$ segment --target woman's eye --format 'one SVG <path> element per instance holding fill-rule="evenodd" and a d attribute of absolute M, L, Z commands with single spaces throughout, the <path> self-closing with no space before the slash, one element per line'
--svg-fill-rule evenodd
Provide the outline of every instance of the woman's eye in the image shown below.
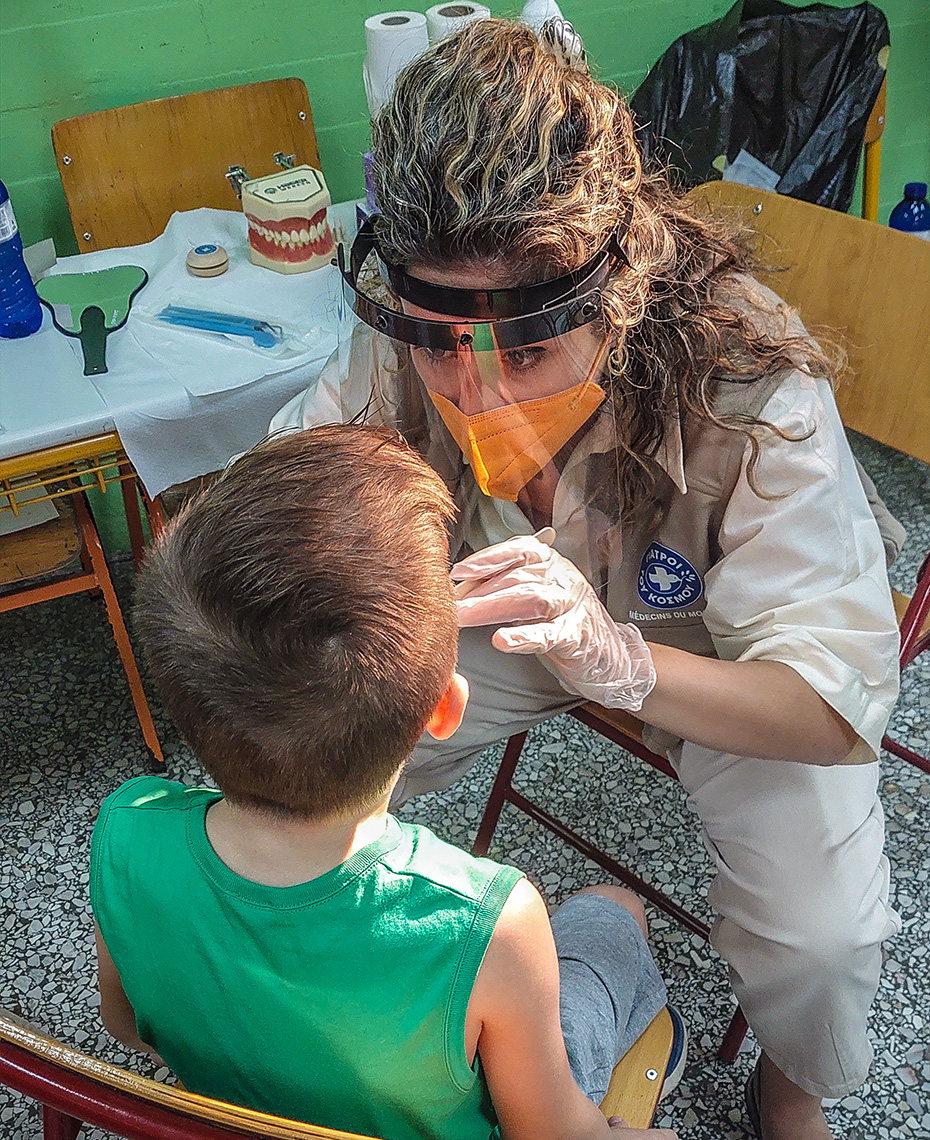
<path fill-rule="evenodd" d="M 528 371 L 540 365 L 547 354 L 545 347 L 539 345 L 509 350 L 504 355 L 508 367 L 511 371 L 518 372 Z"/>
<path fill-rule="evenodd" d="M 427 348 L 420 350 L 428 363 L 435 366 L 450 362 L 457 354 L 448 350 L 443 350 Z"/>

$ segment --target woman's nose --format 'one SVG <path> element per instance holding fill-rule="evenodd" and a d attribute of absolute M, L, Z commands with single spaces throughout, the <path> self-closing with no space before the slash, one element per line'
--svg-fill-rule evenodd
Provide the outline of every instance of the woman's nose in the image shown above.
<path fill-rule="evenodd" d="M 499 392 L 499 376 L 493 378 L 494 382 L 490 383 L 485 369 L 481 374 L 474 367 L 461 375 L 458 399 L 455 402 L 463 414 L 469 416 L 474 415 L 507 405 L 508 401 Z"/>

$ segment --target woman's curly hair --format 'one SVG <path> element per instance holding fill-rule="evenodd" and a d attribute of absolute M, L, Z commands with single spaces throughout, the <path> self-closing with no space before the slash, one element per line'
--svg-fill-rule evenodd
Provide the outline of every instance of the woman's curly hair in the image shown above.
<path fill-rule="evenodd" d="M 703 212 L 672 189 L 664 173 L 643 171 L 632 115 L 620 93 L 556 59 L 527 26 L 491 19 L 474 22 L 412 62 L 399 77 L 393 98 L 374 121 L 374 174 L 381 216 L 379 242 L 388 259 L 411 267 L 480 266 L 494 285 L 530 283 L 579 267 L 620 233 L 628 264 L 613 277 L 602 294 L 611 332 L 606 382 L 618 428 L 618 490 L 626 519 L 655 511 L 655 457 L 673 417 L 680 416 L 685 429 L 692 416 L 744 433 L 751 444 L 750 481 L 758 458 L 760 437 L 777 428 L 753 417 L 715 414 L 714 399 L 719 378 L 747 383 L 798 367 L 833 381 L 837 366 L 810 338 L 788 335 L 786 316 L 748 303 L 739 278 L 757 268 L 748 234 Z"/>

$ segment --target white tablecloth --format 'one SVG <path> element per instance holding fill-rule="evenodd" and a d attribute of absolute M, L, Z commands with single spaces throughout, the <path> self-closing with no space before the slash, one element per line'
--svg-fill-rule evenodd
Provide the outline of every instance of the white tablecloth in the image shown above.
<path fill-rule="evenodd" d="M 107 374 L 84 378 L 79 343 L 57 332 L 47 316 L 40 333 L 20 341 L 0 341 L 0 457 L 13 455 L 115 428 L 149 493 L 155 496 L 167 486 L 222 467 L 230 456 L 253 445 L 265 435 L 270 418 L 284 403 L 314 380 L 336 343 L 337 269 L 328 266 L 311 273 L 284 275 L 250 264 L 244 215 L 238 212 L 201 209 L 173 215 L 164 233 L 148 244 L 62 258 L 51 273 L 92 271 L 122 264 L 141 265 L 149 274 L 149 281 L 136 297 L 127 325 L 107 338 Z M 150 315 L 169 303 L 260 316 L 291 331 L 291 344 L 285 356 L 257 348 L 244 338 L 227 339 L 152 322 Z M 218 278 L 194 278 L 186 271 L 185 257 L 192 246 L 208 242 L 220 243 L 229 253 L 230 269 Z M 354 231 L 354 202 L 330 208 L 348 234 Z"/>

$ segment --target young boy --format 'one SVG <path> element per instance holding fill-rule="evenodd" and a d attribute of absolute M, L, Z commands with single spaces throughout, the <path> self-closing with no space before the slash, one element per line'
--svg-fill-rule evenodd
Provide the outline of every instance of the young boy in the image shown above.
<path fill-rule="evenodd" d="M 467 700 L 467 684 L 455 671 L 457 629 L 446 536 L 452 505 L 440 478 L 396 436 L 385 430 L 335 426 L 270 439 L 243 457 L 174 521 L 148 557 L 138 586 L 137 623 L 165 707 L 221 790 L 188 787 L 153 776 L 131 780 L 106 800 L 93 834 L 91 892 L 97 928 L 102 1018 L 114 1037 L 161 1056 L 190 1090 L 262 1110 L 389 1140 L 485 1140 L 498 1122 L 503 1140 L 591 1140 L 612 1135 L 672 1137 L 608 1124 L 596 1107 L 614 1064 L 665 1002 L 665 992 L 644 940 L 642 909 L 630 893 L 610 887 L 576 896 L 557 912 L 554 923 L 562 961 L 562 1014 L 574 1068 L 573 1078 L 559 1021 L 559 964 L 545 905 L 519 871 L 463 852 L 388 814 L 390 793 L 420 733 L 445 738 L 457 729 Z"/>

